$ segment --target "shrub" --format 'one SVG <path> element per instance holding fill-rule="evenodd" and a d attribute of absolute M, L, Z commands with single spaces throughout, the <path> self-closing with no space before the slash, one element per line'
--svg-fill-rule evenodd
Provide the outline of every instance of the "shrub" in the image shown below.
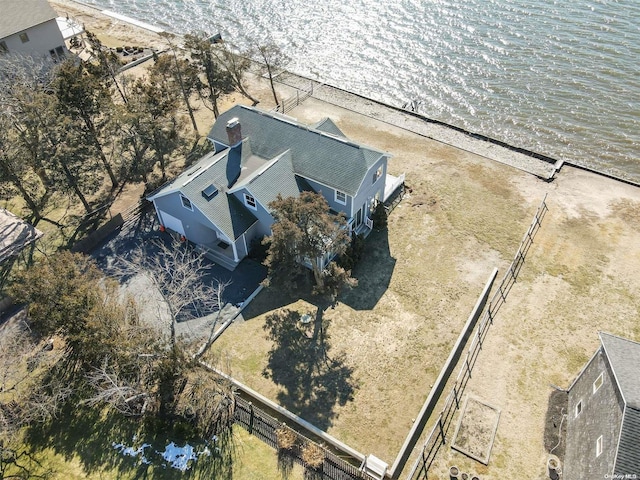
<path fill-rule="evenodd" d="M 383 229 L 387 227 L 387 213 L 384 205 L 382 202 L 378 202 L 374 211 L 372 215 L 372 219 L 374 224 L 374 227 L 378 229 Z"/>
<path fill-rule="evenodd" d="M 340 256 L 337 263 L 346 270 L 352 270 L 362 257 L 364 252 L 365 242 L 365 237 L 361 234 L 353 234 L 351 242 L 344 254 Z"/>
<path fill-rule="evenodd" d="M 325 457 L 325 453 L 324 448 L 314 443 L 309 442 L 305 444 L 302 448 L 301 457 L 305 465 L 310 468 L 317 470 L 323 467 Z"/>
<path fill-rule="evenodd" d="M 290 428 L 285 425 L 275 431 L 277 444 L 279 450 L 284 450 L 289 451 L 293 450 L 296 444 L 298 437 L 297 433 Z"/>

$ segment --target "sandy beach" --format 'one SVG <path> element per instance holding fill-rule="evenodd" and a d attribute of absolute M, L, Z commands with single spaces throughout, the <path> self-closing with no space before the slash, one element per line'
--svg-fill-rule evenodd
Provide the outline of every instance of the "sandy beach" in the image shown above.
<path fill-rule="evenodd" d="M 354 140 L 392 153 L 389 170 L 394 175 L 405 173 L 412 191 L 389 218 L 389 251 L 396 265 L 387 289 L 371 312 L 355 312 L 343 303 L 330 314 L 336 324 L 355 325 L 361 315 L 383 319 L 389 324 L 365 344 L 361 337 L 346 338 L 344 350 L 356 367 L 367 362 L 385 363 L 391 372 L 406 361 L 402 341 L 426 321 L 442 322 L 433 328 L 434 335 L 455 338 L 457 323 L 446 323 L 449 318 L 465 319 L 475 302 L 475 295 L 493 267 L 506 268 L 541 199 L 546 195 L 549 211 L 531 249 L 521 275 L 489 333 L 467 391 L 502 410 L 496 439 L 488 466 L 481 465 L 444 445 L 433 468 L 434 478 L 444 478 L 451 464 L 486 478 L 546 478 L 545 417 L 552 384 L 566 389 L 599 345 L 598 331 L 605 331 L 640 341 L 640 276 L 640 188 L 592 172 L 539 159 L 343 91 L 315 83 L 312 95 L 287 114 L 308 124 L 329 116 Z M 391 463 L 430 385 L 426 384 L 409 389 L 412 405 L 398 402 L 381 405 L 399 418 L 397 426 L 368 425 L 365 421 L 347 436 L 348 425 L 358 425 L 358 416 L 346 406 L 340 410 L 341 420 L 328 431 L 364 453 L 373 452 Z M 93 8 L 67 0 L 55 0 L 50 3 L 63 16 L 67 14 L 98 35 L 105 45 L 116 47 L 124 43 L 164 49 L 164 40 L 157 34 L 110 17 Z M 431 298 L 441 294 L 437 284 L 416 293 L 415 285 L 430 285 L 433 266 L 447 270 L 451 284 L 460 287 L 448 296 Z M 283 74 L 277 86 L 280 95 L 291 98 L 310 88 L 310 80 Z M 275 107 L 266 80 L 253 74 L 248 79 L 251 93 L 256 95 L 265 110 Z M 197 113 L 201 133 L 208 132 L 214 117 L 202 107 Z M 380 436 L 368 434 L 374 429 L 398 429 L 389 433 L 391 447 L 378 445 Z M 223 110 L 235 102 L 248 102 L 235 93 L 224 100 Z M 462 245 L 453 255 L 444 243 L 448 237 Z M 396 354 L 380 355 L 394 346 Z M 254 328 L 249 321 L 238 328 Z M 423 301 L 433 312 L 422 310 Z"/>

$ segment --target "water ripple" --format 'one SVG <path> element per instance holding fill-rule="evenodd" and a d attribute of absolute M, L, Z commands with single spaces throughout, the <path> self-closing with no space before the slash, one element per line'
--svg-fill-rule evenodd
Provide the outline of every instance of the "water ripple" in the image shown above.
<path fill-rule="evenodd" d="M 545 154 L 606 169 L 617 169 L 640 181 L 640 164 L 637 153 L 640 142 L 640 3 L 636 0 L 586 0 L 581 2 L 538 0 L 401 0 L 393 3 L 370 0 L 307 2 L 300 0 L 246 0 L 242 2 L 224 2 L 220 0 L 84 0 L 183 33 L 192 31 L 221 32 L 224 38 L 241 48 L 271 36 L 293 59 L 292 70 L 394 105 L 418 100 L 423 114 Z"/>

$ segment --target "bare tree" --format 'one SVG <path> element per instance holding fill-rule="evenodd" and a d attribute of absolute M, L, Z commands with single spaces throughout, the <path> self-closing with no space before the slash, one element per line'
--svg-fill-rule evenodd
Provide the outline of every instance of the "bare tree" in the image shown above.
<path fill-rule="evenodd" d="M 211 328 L 212 333 L 218 323 L 223 305 L 222 297 L 227 284 L 216 280 L 206 283 L 205 279 L 210 267 L 205 261 L 204 255 L 196 252 L 186 244 L 175 241 L 169 245 L 161 241 L 152 241 L 153 248 L 149 248 L 149 244 L 139 246 L 128 259 L 121 258 L 122 272 L 131 275 L 138 275 L 144 278 L 146 282 L 154 287 L 154 291 L 161 296 L 161 305 L 156 310 L 157 319 L 162 319 L 162 307 L 169 313 L 170 343 L 173 349 L 177 346 L 176 323 L 215 313 Z M 209 334 L 210 343 L 213 333 Z"/>
<path fill-rule="evenodd" d="M 155 64 L 157 71 L 165 74 L 169 74 L 176 79 L 179 86 L 195 133 L 199 137 L 198 127 L 195 119 L 194 112 L 190 99 L 192 91 L 197 90 L 197 82 L 193 80 L 197 78 L 197 70 L 183 58 L 179 59 L 176 52 L 176 47 L 173 41 L 175 35 L 168 32 L 163 32 L 159 34 L 166 40 L 172 55 L 172 61 L 168 62 L 161 60 L 163 57 L 154 56 Z"/>
<path fill-rule="evenodd" d="M 250 52 L 244 52 L 234 53 L 226 43 L 214 44 L 213 53 L 218 62 L 226 71 L 230 75 L 231 81 L 236 90 L 246 98 L 253 102 L 253 105 L 257 105 L 260 102 L 248 92 L 245 86 L 245 76 L 251 65 Z"/>
<path fill-rule="evenodd" d="M 256 51 L 260 61 L 263 65 L 263 71 L 267 74 L 274 99 L 276 105 L 280 105 L 274 85 L 274 78 L 280 71 L 284 70 L 290 59 L 272 40 L 267 43 L 256 47 Z"/>
<path fill-rule="evenodd" d="M 106 356 L 102 364 L 87 375 L 87 380 L 95 393 L 82 403 L 92 406 L 106 403 L 125 416 L 137 416 L 145 414 L 154 398 L 153 388 L 155 384 L 152 361 L 148 361 L 158 357 L 154 355 L 139 354 L 138 368 L 130 376 L 125 375 L 117 365 L 110 364 L 110 358 Z"/>

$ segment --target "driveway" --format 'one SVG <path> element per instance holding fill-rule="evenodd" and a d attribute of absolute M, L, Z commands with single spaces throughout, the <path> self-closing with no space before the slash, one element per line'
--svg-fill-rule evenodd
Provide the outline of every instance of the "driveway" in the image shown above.
<path fill-rule="evenodd" d="M 144 213 L 125 224 L 105 239 L 91 254 L 103 271 L 111 273 L 119 258 L 128 258 L 135 249 L 141 245 L 150 254 L 158 250 L 157 242 L 162 242 L 170 246 L 173 240 L 170 234 L 159 232 L 157 219 L 153 211 Z M 228 284 L 223 294 L 222 303 L 225 307 L 222 311 L 229 314 L 238 310 L 230 307 L 240 305 L 253 293 L 266 276 L 267 271 L 265 267 L 257 262 L 247 258 L 241 262 L 233 272 L 226 270 L 208 259 L 204 259 L 204 263 L 208 266 L 208 273 L 201 278 L 204 283 L 224 282 Z M 158 317 L 158 305 L 153 303 L 160 298 L 150 291 L 151 286 L 145 284 L 138 279 L 132 278 L 125 282 L 127 290 L 133 294 L 135 298 L 144 300 L 143 311 L 156 312 L 149 316 Z M 179 330 L 190 336 L 203 334 L 203 329 L 208 330 L 207 325 L 213 314 L 209 316 L 183 322 L 179 326 Z"/>

